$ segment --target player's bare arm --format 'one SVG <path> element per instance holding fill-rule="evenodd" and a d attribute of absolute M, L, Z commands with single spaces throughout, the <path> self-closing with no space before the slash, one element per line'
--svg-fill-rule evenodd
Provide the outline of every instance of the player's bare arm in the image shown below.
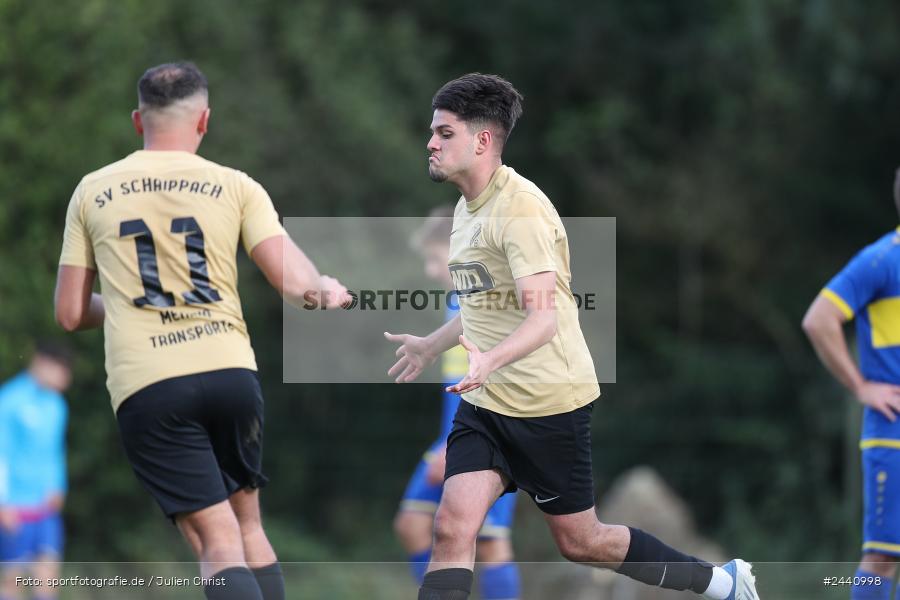
<path fill-rule="evenodd" d="M 347 305 L 351 300 L 346 288 L 336 279 L 319 273 L 315 266 L 298 246 L 287 235 L 278 235 L 265 240 L 256 245 L 251 252 L 251 258 L 264 274 L 269 282 L 289 304 L 299 307 L 319 306 L 323 302 L 325 307 L 331 309 Z"/>
<path fill-rule="evenodd" d="M 82 267 L 67 265 L 60 265 L 58 273 L 54 299 L 56 321 L 64 329 L 69 332 L 101 327 L 105 317 L 105 312 L 102 296 L 92 291 L 96 275 L 95 270 Z"/>
<path fill-rule="evenodd" d="M 847 319 L 838 307 L 826 297 L 819 295 L 808 309 L 802 323 L 803 328 L 821 361 L 832 375 L 864 404 L 878 411 L 893 423 L 900 411 L 900 386 L 883 383 L 866 381 L 851 357 L 847 345 L 843 327 Z"/>
<path fill-rule="evenodd" d="M 555 303 L 556 272 L 548 271 L 515 279 L 518 299 L 526 314 L 525 320 L 506 338 L 493 348 L 483 352 L 472 343 L 461 336 L 460 341 L 467 350 L 469 359 L 469 374 L 455 385 L 448 387 L 447 391 L 463 394 L 473 390 L 482 385 L 491 372 L 527 356 L 548 342 L 556 335 L 557 319 Z"/>
<path fill-rule="evenodd" d="M 385 338 L 400 345 L 395 353 L 399 360 L 387 371 L 389 376 L 396 377 L 395 382 L 400 383 L 412 382 L 420 375 L 422 371 L 433 363 L 440 354 L 457 345 L 462 332 L 462 324 L 460 315 L 458 315 L 424 338 L 408 334 L 392 334 L 384 331 Z"/>

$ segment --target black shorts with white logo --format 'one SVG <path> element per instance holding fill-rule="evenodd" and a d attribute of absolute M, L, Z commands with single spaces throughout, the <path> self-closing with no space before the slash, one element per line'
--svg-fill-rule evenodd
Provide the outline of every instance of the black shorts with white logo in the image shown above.
<path fill-rule="evenodd" d="M 261 473 L 263 413 L 263 400 L 257 373 L 251 370 L 234 368 L 205 372 L 162 380 L 141 389 L 123 402 L 116 414 L 123 445 L 136 476 L 157 502 L 168 517 L 173 518 L 178 514 L 196 511 L 223 501 L 240 489 L 263 487 L 269 480 Z"/>
<path fill-rule="evenodd" d="M 506 416 L 483 408 L 477 408 L 465 400 L 460 403 L 447 444 L 445 480 L 460 473 L 497 469 L 510 480 L 507 492 L 522 488 L 544 513 L 556 515 L 571 514 L 586 510 L 594 506 L 590 425 L 593 402 L 573 411 L 549 416 L 524 418 Z"/>

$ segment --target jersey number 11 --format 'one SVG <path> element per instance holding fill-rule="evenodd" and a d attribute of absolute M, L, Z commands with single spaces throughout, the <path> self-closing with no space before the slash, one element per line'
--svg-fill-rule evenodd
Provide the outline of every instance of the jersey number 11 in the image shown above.
<path fill-rule="evenodd" d="M 164 290 L 159 278 L 158 263 L 152 234 L 143 219 L 136 219 L 121 222 L 119 236 L 124 237 L 134 236 L 137 251 L 138 265 L 145 295 L 133 299 L 134 304 L 139 307 L 148 305 L 156 307 L 171 307 L 175 305 L 174 295 Z M 182 294 L 186 304 L 205 304 L 222 300 L 219 292 L 210 286 L 204 243 L 203 233 L 196 220 L 192 216 L 172 219 L 171 234 L 186 234 L 185 244 L 190 275 L 194 288 Z"/>

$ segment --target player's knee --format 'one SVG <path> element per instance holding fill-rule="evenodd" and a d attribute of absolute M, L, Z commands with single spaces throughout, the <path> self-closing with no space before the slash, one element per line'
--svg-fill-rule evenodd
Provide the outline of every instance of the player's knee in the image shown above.
<path fill-rule="evenodd" d="M 243 533 L 238 527 L 228 527 L 217 530 L 210 530 L 204 531 L 201 535 L 201 542 L 204 549 L 217 549 L 235 546 L 242 547 Z"/>
<path fill-rule="evenodd" d="M 262 522 L 259 514 L 238 514 L 237 517 L 239 527 L 242 535 L 254 534 L 263 531 Z"/>
<path fill-rule="evenodd" d="M 240 523 L 240 533 L 243 545 L 253 544 L 268 539 L 262 526 L 261 522 L 257 520 L 257 521 L 249 523 Z"/>
<path fill-rule="evenodd" d="M 418 554 L 431 547 L 433 543 L 433 515 L 426 513 L 414 511 L 401 510 L 396 515 L 393 524 L 395 535 L 408 554 Z"/>
<path fill-rule="evenodd" d="M 415 533 L 414 523 L 409 514 L 403 511 L 399 511 L 395 516 L 393 523 L 393 529 L 396 536 L 404 545 L 408 545 L 410 539 L 414 537 Z"/>
<path fill-rule="evenodd" d="M 60 573 L 60 564 L 57 557 L 53 555 L 45 555 L 47 556 L 42 556 L 31 566 L 36 576 L 44 580 L 59 577 Z"/>
<path fill-rule="evenodd" d="M 236 492 L 229 497 L 229 503 L 233 513 L 241 525 L 246 524 L 251 527 L 254 522 L 261 522 L 261 516 L 259 502 L 259 490 L 243 489 Z"/>
<path fill-rule="evenodd" d="M 502 563 L 511 562 L 514 558 L 512 546 L 509 540 L 504 538 L 489 538 L 487 539 L 479 539 L 477 543 L 477 561 L 483 563 Z"/>
<path fill-rule="evenodd" d="M 580 563 L 593 562 L 602 562 L 606 559 L 598 552 L 603 549 L 597 544 L 602 541 L 602 526 L 598 523 L 598 529 L 587 531 L 575 528 L 554 531 L 554 538 L 561 555 L 569 561 Z"/>
<path fill-rule="evenodd" d="M 556 544 L 561 555 L 567 560 L 578 563 L 585 562 L 590 562 L 591 558 L 586 551 L 586 548 L 576 536 L 566 535 L 562 535 L 556 537 Z"/>
<path fill-rule="evenodd" d="M 867 572 L 887 578 L 893 578 L 897 569 L 897 558 L 895 557 L 878 553 L 865 553 L 861 562 L 861 568 Z"/>
<path fill-rule="evenodd" d="M 464 515 L 456 512 L 448 510 L 442 507 L 437 511 L 434 521 L 434 536 L 435 544 L 445 544 L 449 543 L 456 544 L 474 545 L 480 523 L 475 524 L 467 523 Z"/>
<path fill-rule="evenodd" d="M 178 518 L 178 525 L 187 539 L 196 539 L 199 544 L 201 552 L 206 552 L 212 549 L 218 549 L 229 546 L 242 544 L 242 533 L 239 523 L 232 514 L 229 518 L 219 515 L 197 513 Z"/>

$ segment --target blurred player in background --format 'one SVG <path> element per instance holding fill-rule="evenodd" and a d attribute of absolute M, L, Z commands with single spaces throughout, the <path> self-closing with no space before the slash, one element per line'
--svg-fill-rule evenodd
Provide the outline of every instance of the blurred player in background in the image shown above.
<path fill-rule="evenodd" d="M 68 331 L 104 326 L 107 382 L 126 454 L 139 480 L 178 527 L 201 562 L 201 576 L 216 579 L 204 588 L 208 599 L 283 600 L 284 585 L 279 563 L 260 522 L 259 489 L 268 481 L 261 471 L 263 401 L 253 352 L 238 296 L 236 254 L 240 244 L 286 301 L 299 306 L 323 305 L 331 309 L 349 301 L 346 290 L 334 279 L 322 275 L 286 234 L 266 191 L 246 174 L 205 160 L 195 154 L 208 128 L 210 113 L 206 78 L 192 63 L 172 63 L 148 69 L 138 82 L 139 107 L 132 115 L 134 127 L 143 138 L 145 148 L 84 177 L 75 190 L 68 208 L 55 300 L 57 321 Z M 94 279 L 99 273 L 101 294 L 92 294 Z"/>
<path fill-rule="evenodd" d="M 900 227 L 863 249 L 830 281 L 812 303 L 803 320 L 803 327 L 820 359 L 828 370 L 864 407 L 863 425 L 861 435 L 864 511 L 862 557 L 851 593 L 852 600 L 888 600 L 891 596 L 900 549 L 900 393 Z M 856 323 L 856 335 L 859 357 L 858 368 L 849 353 L 843 325 L 854 318 Z M 900 169 L 894 181 L 894 201 L 900 212 Z"/>
<path fill-rule="evenodd" d="M 72 356 L 68 348 L 58 343 L 43 341 L 38 343 L 27 369 L 0 386 L 0 560 L 3 564 L 0 600 L 20 599 L 22 587 L 16 585 L 16 577 L 29 575 L 42 580 L 59 576 L 59 562 L 62 558 L 64 535 L 61 513 L 67 489 L 65 439 L 68 411 L 63 394 L 70 385 Z M 56 598 L 56 591 L 43 585 L 33 588 L 33 598 L 43 600 Z"/>
<path fill-rule="evenodd" d="M 419 463 L 408 484 L 395 522 L 395 530 L 409 557 L 414 576 L 420 585 L 431 555 L 434 518 L 442 493 L 446 456 L 446 444 L 460 400 L 460 395 L 444 390 L 442 400 L 440 434 Z M 513 551 L 510 539 L 510 530 L 514 516 L 516 495 L 512 493 L 501 496 L 488 511 L 477 540 L 476 559 L 485 565 L 479 575 L 481 597 L 486 600 L 512 600 L 519 597 L 520 579 L 517 565 L 513 561 Z M 424 258 L 426 275 L 449 291 L 453 287 L 448 267 L 449 245 L 453 213 L 452 206 L 435 208 L 413 237 L 411 245 Z M 442 373 L 445 387 L 455 384 L 466 375 L 468 368 L 465 350 L 458 345 L 442 354 Z M 455 300 L 447 304 L 447 320 L 452 320 L 459 312 Z"/>
<path fill-rule="evenodd" d="M 454 214 L 448 262 L 460 303 L 460 315 L 426 337 L 386 334 L 388 339 L 400 344 L 397 363 L 388 371 L 401 383 L 414 380 L 437 356 L 460 342 L 468 352 L 468 375 L 447 390 L 463 394 L 448 441 L 444 490 L 435 519 L 433 556 L 419 593 L 419 600 L 465 600 L 471 591 L 475 539 L 490 506 L 504 493 L 520 488 L 528 493 L 544 516 L 561 554 L 570 560 L 606 567 L 646 584 L 676 590 L 689 590 L 716 600 L 758 600 L 750 565 L 736 558 L 720 568 L 681 553 L 639 529 L 600 523 L 594 509 L 590 414 L 599 390 L 592 359 L 583 336 L 570 283 L 569 249 L 565 229 L 553 206 L 539 188 L 503 163 L 500 154 L 522 110 L 522 97 L 509 82 L 497 76 L 472 73 L 445 84 L 433 97 L 432 135 L 428 143 L 430 177 L 436 182 L 451 181 L 462 193 Z"/>

